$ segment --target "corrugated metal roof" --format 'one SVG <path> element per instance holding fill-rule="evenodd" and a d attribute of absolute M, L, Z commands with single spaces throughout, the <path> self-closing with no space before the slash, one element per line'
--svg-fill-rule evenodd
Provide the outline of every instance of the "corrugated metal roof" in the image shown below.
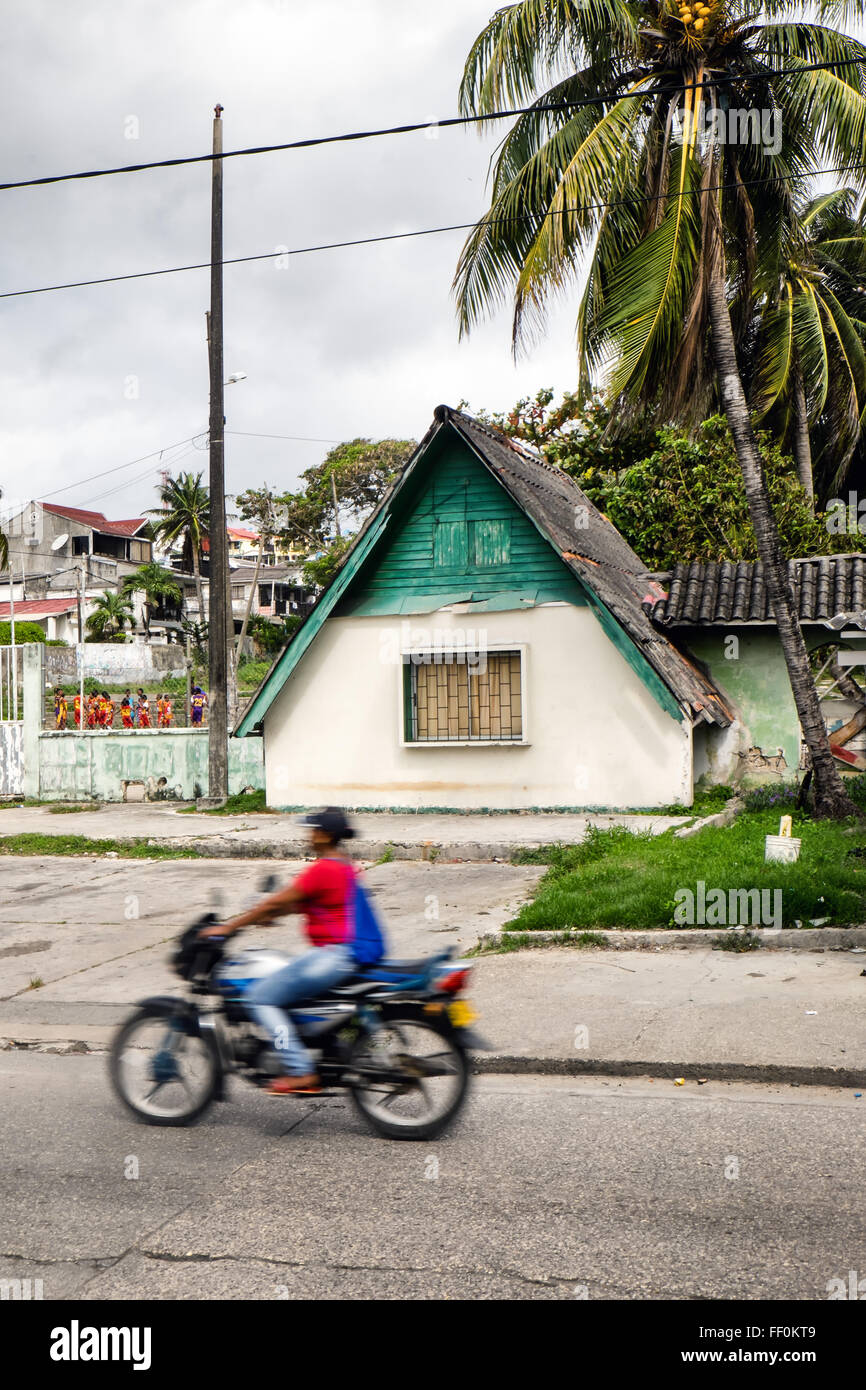
<path fill-rule="evenodd" d="M 731 713 L 719 691 L 688 657 L 654 627 L 644 607 L 648 584 L 646 566 L 614 527 L 565 471 L 543 460 L 528 449 L 469 416 L 446 407 L 439 407 L 436 414 L 449 421 L 494 471 L 513 498 L 559 551 L 563 560 L 612 615 L 676 699 L 696 713 L 724 726 L 731 722 Z"/>
<path fill-rule="evenodd" d="M 16 620 L 21 619 L 58 616 L 75 609 L 78 601 L 74 599 L 52 599 L 50 600 L 24 600 L 16 601 L 14 607 Z M 0 619 L 9 619 L 11 612 L 11 604 L 7 602 L 0 602 Z"/>
<path fill-rule="evenodd" d="M 102 533 L 131 537 L 146 524 L 147 518 L 143 517 L 114 521 L 110 521 L 100 512 L 49 503 L 43 503 L 43 510 L 60 517 L 78 522 Z"/>
<path fill-rule="evenodd" d="M 761 562 L 691 562 L 676 565 L 669 575 L 658 576 L 663 592 L 647 603 L 647 612 L 655 624 L 665 627 L 773 623 L 774 619 Z M 866 613 L 866 553 L 810 557 L 789 560 L 787 567 L 800 621 L 806 623 L 825 623 L 833 619 L 855 622 Z"/>

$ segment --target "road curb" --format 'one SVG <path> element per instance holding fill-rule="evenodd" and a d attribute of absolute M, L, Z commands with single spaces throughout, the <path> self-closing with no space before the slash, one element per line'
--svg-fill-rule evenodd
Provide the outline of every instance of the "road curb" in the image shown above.
<path fill-rule="evenodd" d="M 515 851 L 519 847 L 507 842 L 496 843 L 474 842 L 443 844 L 435 841 L 413 842 L 382 841 L 359 839 L 352 842 L 352 856 L 368 861 L 389 860 L 433 862 L 510 862 Z M 161 839 L 155 843 L 181 849 L 194 848 L 203 858 L 264 859 L 301 859 L 309 856 L 309 842 L 305 839 L 252 842 L 231 840 L 228 836 L 238 833 L 229 831 L 224 837 L 199 837 Z"/>
<path fill-rule="evenodd" d="M 866 1069 L 739 1062 L 734 1061 L 693 1063 L 595 1058 L 546 1058 L 487 1054 L 473 1057 L 472 1072 L 478 1075 L 551 1076 L 571 1077 L 602 1076 L 692 1082 L 728 1081 L 799 1086 L 821 1086 L 842 1089 L 866 1089 Z M 0 1051 L 25 1052 L 62 1056 L 105 1055 L 110 1047 L 110 1040 L 39 1039 L 19 1040 L 0 1038 Z"/>
<path fill-rule="evenodd" d="M 741 928 L 708 927 L 694 930 L 629 930 L 625 929 L 589 930 L 588 935 L 599 940 L 590 942 L 582 941 L 583 931 L 558 931 L 548 930 L 513 932 L 506 931 L 485 933 L 477 942 L 480 947 L 498 948 L 508 942 L 519 942 L 520 948 L 531 949 L 547 946 L 575 946 L 581 949 L 651 951 L 713 948 L 720 937 L 733 940 Z M 851 927 L 795 928 L 754 928 L 751 933 L 756 939 L 756 949 L 816 951 L 857 949 L 866 952 L 866 926 Z"/>
<path fill-rule="evenodd" d="M 862 1089 L 866 1080 L 866 1069 L 776 1064 L 729 1062 L 686 1063 L 645 1060 L 545 1058 L 499 1055 L 474 1058 L 472 1070 L 477 1074 L 508 1075 L 540 1075 L 577 1077 L 594 1075 L 692 1081 L 739 1081 Z"/>

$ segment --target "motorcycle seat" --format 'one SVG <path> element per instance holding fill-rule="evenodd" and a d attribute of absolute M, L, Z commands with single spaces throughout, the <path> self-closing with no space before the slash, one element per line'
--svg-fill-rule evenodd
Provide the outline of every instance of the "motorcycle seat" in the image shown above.
<path fill-rule="evenodd" d="M 431 956 L 417 959 L 397 959 L 387 958 L 375 964 L 364 965 L 358 967 L 358 974 L 362 976 L 383 971 L 413 975 L 425 973 L 429 969 L 431 962 Z"/>

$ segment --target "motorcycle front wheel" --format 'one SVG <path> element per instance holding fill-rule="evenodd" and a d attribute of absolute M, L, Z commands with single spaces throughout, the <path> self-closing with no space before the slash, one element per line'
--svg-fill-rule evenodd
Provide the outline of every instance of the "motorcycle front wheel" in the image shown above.
<path fill-rule="evenodd" d="M 384 1137 L 401 1140 L 428 1140 L 441 1133 L 456 1117 L 466 1098 L 469 1081 L 468 1057 L 449 1034 L 441 1032 L 430 1022 L 415 1015 L 388 1018 L 375 1032 L 361 1034 L 356 1043 L 351 1057 L 351 1068 L 356 1077 L 351 1092 L 356 1108 L 373 1130 Z"/>
<path fill-rule="evenodd" d="M 138 1120 L 156 1126 L 187 1126 L 198 1120 L 212 1103 L 220 1083 L 221 1065 L 215 1041 L 209 1033 L 190 1032 L 179 1015 L 166 1007 L 161 1013 L 150 1009 L 139 1009 L 122 1025 L 112 1044 L 109 1067 L 113 1088 L 124 1105 Z"/>

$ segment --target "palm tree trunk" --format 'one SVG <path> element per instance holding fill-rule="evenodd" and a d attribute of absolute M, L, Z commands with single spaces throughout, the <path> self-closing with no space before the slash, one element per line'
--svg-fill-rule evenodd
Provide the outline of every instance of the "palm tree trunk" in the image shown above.
<path fill-rule="evenodd" d="M 242 654 L 253 602 L 257 587 L 258 579 L 263 556 L 265 541 L 263 533 L 260 537 L 260 543 L 250 592 L 248 596 L 241 630 L 237 638 L 236 655 L 238 663 Z"/>
<path fill-rule="evenodd" d="M 197 548 L 194 543 L 191 548 L 192 550 L 192 562 L 198 606 L 199 610 L 198 621 L 199 629 L 204 625 L 205 615 L 199 557 Z"/>
<path fill-rule="evenodd" d="M 722 253 L 720 248 L 712 258 L 708 279 L 709 305 L 714 357 L 721 397 L 742 472 L 747 501 L 765 581 L 775 618 L 801 728 L 810 754 L 814 775 L 815 812 L 821 816 L 841 818 L 857 812 L 845 791 L 831 752 L 829 741 L 796 612 L 796 608 L 739 371 L 725 287 Z"/>
<path fill-rule="evenodd" d="M 814 489 L 811 448 L 806 400 L 802 370 L 798 361 L 794 374 L 794 409 L 795 417 L 793 447 L 794 456 L 797 466 L 799 479 L 808 497 L 810 509 L 814 514 Z"/>

